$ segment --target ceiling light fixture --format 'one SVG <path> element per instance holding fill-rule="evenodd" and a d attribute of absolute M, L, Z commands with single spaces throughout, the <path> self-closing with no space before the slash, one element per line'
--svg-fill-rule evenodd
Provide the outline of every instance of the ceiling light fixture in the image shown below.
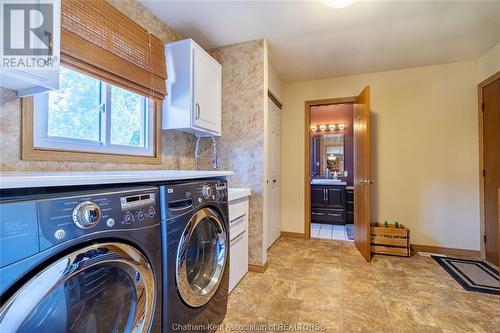
<path fill-rule="evenodd" d="M 332 131 L 336 130 L 336 125 L 329 125 L 329 130 Z"/>
<path fill-rule="evenodd" d="M 317 126 L 311 126 L 310 128 L 312 129 L 310 130 L 314 132 L 317 131 Z"/>
<path fill-rule="evenodd" d="M 325 126 L 327 125 L 320 125 L 320 127 L 319 127 L 321 131 L 325 131 L 327 127 Z"/>
<path fill-rule="evenodd" d="M 338 126 L 340 130 L 344 130 L 345 128 L 345 124 L 339 124 Z"/>
<path fill-rule="evenodd" d="M 340 9 L 348 7 L 352 5 L 356 0 L 326 0 L 326 2 L 328 5 L 329 6 L 336 9 Z"/>

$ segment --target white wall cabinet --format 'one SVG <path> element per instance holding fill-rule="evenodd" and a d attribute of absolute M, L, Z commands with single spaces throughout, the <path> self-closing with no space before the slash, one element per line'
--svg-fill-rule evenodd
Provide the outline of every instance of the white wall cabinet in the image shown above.
<path fill-rule="evenodd" d="M 163 129 L 174 129 L 192 133 L 196 135 L 221 135 L 221 100 L 222 78 L 222 66 L 190 38 L 165 45 L 168 80 L 167 78 L 167 96 L 163 108 Z"/>
<path fill-rule="evenodd" d="M 52 90 L 59 89 L 59 70 L 60 48 L 60 1 L 53 1 L 54 11 L 53 15 L 54 29 L 52 32 L 47 31 L 45 34 L 48 38 L 48 45 L 46 45 L 40 40 L 30 35 L 24 40 L 17 34 L 14 35 L 16 42 L 24 41 L 24 45 L 29 45 L 33 48 L 51 48 L 54 61 L 54 66 L 51 68 L 35 69 L 33 66 L 29 67 L 4 67 L 3 58 L 0 62 L 0 87 L 15 90 L 20 97 L 27 96 Z M 31 23 L 34 26 L 39 26 L 43 17 L 34 14 L 31 19 L 39 20 Z M 22 56 L 24 61 L 30 60 L 31 56 Z M 4 51 L 3 39 L 0 42 L 0 49 Z M 1 54 L 3 57 L 8 58 L 10 56 Z"/>

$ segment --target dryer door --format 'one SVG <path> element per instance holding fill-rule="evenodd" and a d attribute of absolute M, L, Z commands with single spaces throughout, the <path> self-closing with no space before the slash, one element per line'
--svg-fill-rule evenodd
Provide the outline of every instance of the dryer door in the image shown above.
<path fill-rule="evenodd" d="M 228 242 L 226 235 L 226 230 L 222 218 L 213 210 L 209 208 L 202 208 L 194 214 L 188 223 L 182 235 L 179 243 L 177 255 L 176 276 L 177 287 L 182 298 L 187 304 L 193 307 L 199 307 L 204 305 L 209 302 L 217 290 L 222 279 L 227 258 Z"/>
<path fill-rule="evenodd" d="M 147 332 L 151 323 L 155 304 L 155 283 L 153 272 L 145 257 L 136 249 L 128 245 L 119 243 L 102 243 L 83 248 L 60 259 L 36 275 L 19 289 L 0 309 L 0 332 L 89 332 Z"/>

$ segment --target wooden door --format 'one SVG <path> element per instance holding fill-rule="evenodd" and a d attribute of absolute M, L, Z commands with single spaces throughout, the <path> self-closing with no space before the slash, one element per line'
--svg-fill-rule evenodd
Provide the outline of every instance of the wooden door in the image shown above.
<path fill-rule="evenodd" d="M 482 88 L 484 108 L 483 109 L 483 133 L 484 171 L 484 214 L 485 258 L 488 262 L 495 264 L 499 263 L 499 255 L 498 200 L 498 192 L 500 188 L 500 78 Z"/>
<path fill-rule="evenodd" d="M 371 141 L 370 118 L 370 87 L 367 85 L 356 99 L 354 105 L 354 185 L 355 189 L 354 208 L 354 223 L 355 227 L 354 240 L 356 246 L 366 260 L 370 262 L 371 256 L 371 237 L 370 233 L 371 213 L 371 197 L 370 192 L 372 180 L 371 175 Z"/>
<path fill-rule="evenodd" d="M 268 128 L 267 132 L 268 138 L 268 174 L 269 179 L 267 184 L 269 191 L 268 211 L 267 248 L 268 248 L 277 240 L 280 235 L 280 196 L 279 198 L 280 186 L 280 109 L 269 97 L 268 102 Z"/>

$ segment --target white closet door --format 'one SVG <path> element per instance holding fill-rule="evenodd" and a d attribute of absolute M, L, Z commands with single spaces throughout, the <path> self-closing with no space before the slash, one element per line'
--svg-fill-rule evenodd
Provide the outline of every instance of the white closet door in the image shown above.
<path fill-rule="evenodd" d="M 194 86 L 193 103 L 193 123 L 195 127 L 220 133 L 221 113 L 221 90 L 222 70 L 220 65 L 206 54 L 203 49 L 193 48 L 193 55 L 194 76 L 193 81 Z"/>
<path fill-rule="evenodd" d="M 280 151 L 280 110 L 272 100 L 268 99 L 268 164 L 269 183 L 267 185 L 269 190 L 268 215 L 268 241 L 267 246 L 268 248 L 277 240 L 280 235 Z"/>

